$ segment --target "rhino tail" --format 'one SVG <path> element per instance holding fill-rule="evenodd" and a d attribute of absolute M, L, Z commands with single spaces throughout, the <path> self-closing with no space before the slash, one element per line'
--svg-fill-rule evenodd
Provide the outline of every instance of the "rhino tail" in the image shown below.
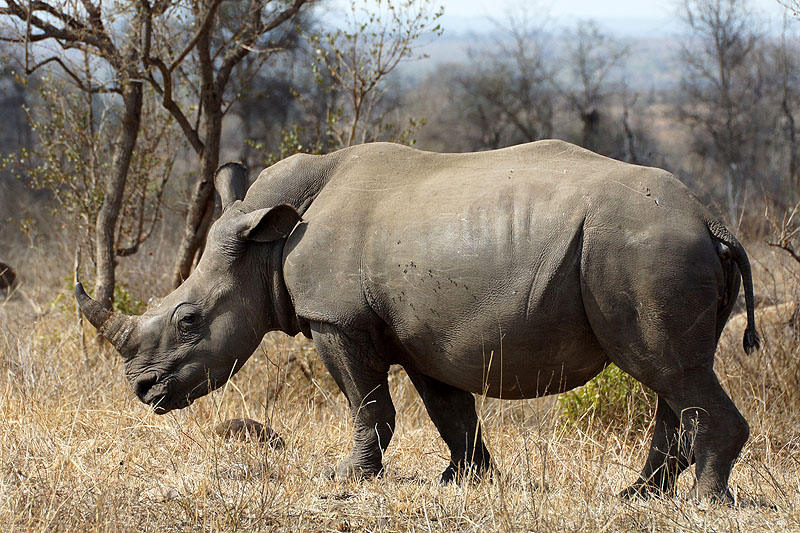
<path fill-rule="evenodd" d="M 754 295 L 751 268 L 748 257 L 742 245 L 730 231 L 719 221 L 707 218 L 705 220 L 709 232 L 714 241 L 718 243 L 717 250 L 721 259 L 733 259 L 738 266 L 742 279 L 744 290 L 747 315 L 747 324 L 743 339 L 744 350 L 748 354 L 760 348 L 760 338 L 756 330 L 754 312 Z"/>

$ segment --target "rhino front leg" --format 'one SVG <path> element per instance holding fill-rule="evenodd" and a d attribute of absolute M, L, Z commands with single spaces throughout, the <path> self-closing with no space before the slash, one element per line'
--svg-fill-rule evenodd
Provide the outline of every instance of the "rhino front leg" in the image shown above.
<path fill-rule="evenodd" d="M 358 331 L 345 331 L 335 326 L 324 323 L 312 323 L 311 328 L 313 338 L 319 354 L 325 365 L 348 400 L 354 425 L 354 441 L 352 450 L 348 457 L 340 463 L 333 473 L 337 479 L 363 479 L 376 476 L 382 471 L 383 453 L 388 446 L 395 428 L 395 411 L 388 388 L 388 364 L 375 350 L 369 334 Z"/>
<path fill-rule="evenodd" d="M 482 439 L 480 423 L 477 418 L 473 395 L 424 375 L 407 370 L 409 377 L 422 398 L 428 412 L 443 439 L 450 449 L 451 463 L 441 475 L 441 482 L 446 484 L 470 475 L 481 475 L 490 470 L 490 455 Z"/>

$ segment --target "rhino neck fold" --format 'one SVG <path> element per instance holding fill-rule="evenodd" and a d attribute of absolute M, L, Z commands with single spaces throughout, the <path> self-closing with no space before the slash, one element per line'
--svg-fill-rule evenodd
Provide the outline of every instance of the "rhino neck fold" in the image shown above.
<path fill-rule="evenodd" d="M 285 238 L 280 244 L 272 247 L 267 263 L 267 271 L 265 277 L 269 294 L 267 314 L 272 331 L 276 329 L 289 335 L 294 336 L 302 330 L 290 295 L 284 281 L 283 270 L 283 257 Z"/>

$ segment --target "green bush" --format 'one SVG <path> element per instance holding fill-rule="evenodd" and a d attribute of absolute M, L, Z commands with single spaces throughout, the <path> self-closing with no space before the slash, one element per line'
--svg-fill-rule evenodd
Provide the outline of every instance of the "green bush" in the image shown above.
<path fill-rule="evenodd" d="M 118 283 L 114 287 L 114 301 L 112 306 L 115 311 L 130 315 L 137 315 L 141 314 L 145 311 L 147 306 L 143 301 L 136 299 L 126 287 Z"/>
<path fill-rule="evenodd" d="M 557 404 L 562 420 L 568 425 L 577 425 L 587 428 L 593 423 L 599 423 L 602 427 L 615 428 L 629 426 L 638 429 L 647 428 L 653 416 L 656 404 L 656 394 L 631 377 L 613 364 L 609 364 L 603 371 L 585 385 L 560 395 Z"/>

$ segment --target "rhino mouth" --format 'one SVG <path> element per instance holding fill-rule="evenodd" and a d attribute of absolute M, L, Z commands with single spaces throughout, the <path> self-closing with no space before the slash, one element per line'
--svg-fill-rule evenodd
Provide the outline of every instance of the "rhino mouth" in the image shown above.
<path fill-rule="evenodd" d="M 134 383 L 134 391 L 139 399 L 144 403 L 152 407 L 155 413 L 160 415 L 168 412 L 174 409 L 179 409 L 192 403 L 186 399 L 174 401 L 171 397 L 171 380 L 168 378 L 163 380 L 157 372 L 149 372 L 138 377 Z"/>
<path fill-rule="evenodd" d="M 150 395 L 148 395 L 148 399 L 143 402 L 152 408 L 155 414 L 162 415 L 174 410 L 185 408 L 192 404 L 196 398 L 193 398 L 189 396 L 180 396 L 171 398 L 168 392 L 164 393 L 157 391 Z"/>
<path fill-rule="evenodd" d="M 166 396 L 164 396 L 154 403 L 149 404 L 153 409 L 154 413 L 158 415 L 162 415 L 176 409 L 181 409 L 192 404 L 194 400 L 187 398 L 183 398 L 179 400 L 168 403 Z"/>
<path fill-rule="evenodd" d="M 141 375 L 134 383 L 134 390 L 138 398 L 153 409 L 155 414 L 162 415 L 174 410 L 188 407 L 196 400 L 209 392 L 209 386 L 207 380 L 197 385 L 187 393 L 175 395 L 174 388 L 175 379 L 169 377 L 162 379 L 158 373 L 151 372 Z"/>

